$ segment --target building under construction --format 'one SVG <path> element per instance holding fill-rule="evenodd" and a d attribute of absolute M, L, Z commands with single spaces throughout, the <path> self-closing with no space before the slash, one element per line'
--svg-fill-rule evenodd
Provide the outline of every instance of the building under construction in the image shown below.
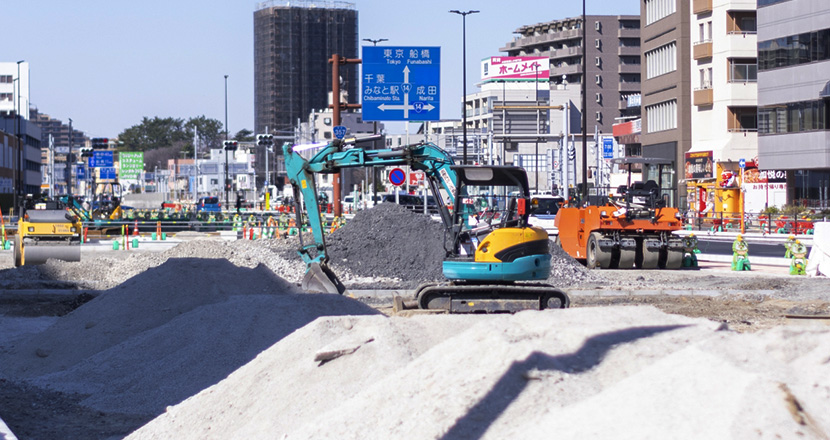
<path fill-rule="evenodd" d="M 358 13 L 354 3 L 330 1 L 272 1 L 260 2 L 254 14 L 255 114 L 255 133 L 265 133 L 266 126 L 271 133 L 282 134 L 292 131 L 299 119 L 305 120 L 313 109 L 322 109 L 328 106 L 328 96 L 332 84 L 329 60 L 333 54 L 354 58 L 358 58 Z M 350 99 L 356 99 L 359 79 L 357 65 L 351 64 L 340 67 L 341 90 L 347 92 Z"/>

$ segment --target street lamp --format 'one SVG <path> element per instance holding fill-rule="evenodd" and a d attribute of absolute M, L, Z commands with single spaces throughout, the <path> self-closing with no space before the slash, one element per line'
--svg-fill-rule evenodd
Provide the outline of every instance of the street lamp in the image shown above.
<path fill-rule="evenodd" d="M 582 46 L 583 50 L 582 63 L 582 142 L 582 168 L 583 178 L 582 199 L 583 203 L 587 203 L 588 197 L 587 164 L 587 84 L 587 27 L 586 4 L 586 0 L 582 0 Z"/>
<path fill-rule="evenodd" d="M 449 12 L 461 15 L 462 19 L 463 27 L 462 26 L 463 39 L 462 52 L 463 50 L 462 61 L 463 64 L 462 69 L 463 83 L 462 81 L 463 93 L 462 101 L 463 133 L 463 164 L 467 165 L 467 132 L 466 109 L 466 16 L 472 14 L 481 12 L 477 10 L 464 11 L 454 10 L 450 10 Z"/>
<path fill-rule="evenodd" d="M 21 180 L 20 176 L 22 172 L 20 164 L 22 155 L 22 151 L 23 145 L 20 130 L 20 104 L 21 100 L 20 85 L 21 81 L 20 70 L 20 65 L 26 60 L 21 60 L 17 62 L 17 99 L 16 122 L 17 152 L 14 170 L 15 171 L 14 178 L 14 184 L 15 188 L 13 197 L 14 209 L 16 209 L 18 200 L 18 195 L 21 191 Z"/>
<path fill-rule="evenodd" d="M 228 179 L 228 150 L 225 146 L 225 178 L 224 182 L 225 194 L 225 207 L 229 206 Z M 228 141 L 228 124 L 227 101 L 227 82 L 229 75 L 224 75 L 225 95 L 225 141 Z"/>

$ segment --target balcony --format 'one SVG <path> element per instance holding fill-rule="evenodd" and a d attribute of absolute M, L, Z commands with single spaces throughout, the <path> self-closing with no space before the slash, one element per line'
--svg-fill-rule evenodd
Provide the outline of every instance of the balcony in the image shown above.
<path fill-rule="evenodd" d="M 713 105 L 713 88 L 706 88 L 704 89 L 698 89 L 693 91 L 693 105 L 698 106 L 709 106 Z"/>
<path fill-rule="evenodd" d="M 619 46 L 618 49 L 618 56 L 637 56 L 641 55 L 641 46 Z"/>
<path fill-rule="evenodd" d="M 693 0 L 693 14 L 701 14 L 708 13 L 713 11 L 712 0 Z"/>
<path fill-rule="evenodd" d="M 641 73 L 641 64 L 620 64 L 618 67 L 618 73 L 623 74 L 637 74 Z"/>
<path fill-rule="evenodd" d="M 559 58 L 563 58 L 577 56 L 581 56 L 583 52 L 582 47 L 578 46 L 579 47 L 569 47 L 551 51 L 550 58 L 554 59 Z"/>
<path fill-rule="evenodd" d="M 693 47 L 693 59 L 698 60 L 707 58 L 711 58 L 713 54 L 713 45 L 711 41 L 696 43 Z"/>
<path fill-rule="evenodd" d="M 641 34 L 639 29 L 618 29 L 618 38 L 640 38 Z"/>
<path fill-rule="evenodd" d="M 618 92 L 624 92 L 628 93 L 633 92 L 640 92 L 642 84 L 639 82 L 620 82 L 618 85 Z"/>
<path fill-rule="evenodd" d="M 550 76 L 557 76 L 565 74 L 567 75 L 576 74 L 581 74 L 582 72 L 581 63 L 575 63 L 577 64 L 572 64 L 564 66 L 556 67 L 551 67 L 550 72 Z"/>

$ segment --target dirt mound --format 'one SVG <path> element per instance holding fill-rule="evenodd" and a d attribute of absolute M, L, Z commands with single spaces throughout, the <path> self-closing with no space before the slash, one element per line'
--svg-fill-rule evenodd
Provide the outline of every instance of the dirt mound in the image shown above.
<path fill-rule="evenodd" d="M 426 316 L 404 319 L 369 317 L 322 318 L 279 342 L 223 381 L 174 407 L 132 435 L 129 439 L 226 437 L 233 438 L 402 438 L 423 439 L 446 438 L 548 438 L 552 431 L 569 438 L 818 438 L 830 430 L 830 422 L 821 415 L 830 412 L 830 387 L 824 379 L 830 372 L 826 357 L 830 342 L 828 330 L 786 329 L 749 335 L 717 331 L 718 323 L 669 315 L 648 307 L 610 307 L 559 311 L 525 312 L 510 316 Z M 320 353 L 338 352 L 342 356 L 320 363 Z"/>
<path fill-rule="evenodd" d="M 17 380 L 24 379 L 35 385 L 60 391 L 92 395 L 81 402 L 100 411 L 136 414 L 157 414 L 167 407 L 215 383 L 288 334 L 321 316 L 375 314 L 374 310 L 348 298 L 331 295 L 310 295 L 298 293 L 295 287 L 261 265 L 251 269 L 238 267 L 222 259 L 172 258 L 108 291 L 58 320 L 46 330 L 18 343 L 0 357 L 3 375 Z"/>

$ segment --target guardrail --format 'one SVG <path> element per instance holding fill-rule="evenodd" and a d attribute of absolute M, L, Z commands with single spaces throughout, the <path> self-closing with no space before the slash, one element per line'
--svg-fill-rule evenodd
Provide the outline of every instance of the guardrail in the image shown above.
<path fill-rule="evenodd" d="M 813 216 L 778 214 L 771 215 L 767 214 L 747 213 L 743 217 L 743 232 L 753 232 L 767 234 L 786 234 L 799 235 L 812 234 L 815 223 L 828 221 L 825 216 Z M 684 222 L 687 230 L 726 231 L 732 231 L 741 232 L 742 227 L 741 220 L 741 214 L 737 212 L 721 212 L 706 216 L 697 216 L 688 213 Z"/>

